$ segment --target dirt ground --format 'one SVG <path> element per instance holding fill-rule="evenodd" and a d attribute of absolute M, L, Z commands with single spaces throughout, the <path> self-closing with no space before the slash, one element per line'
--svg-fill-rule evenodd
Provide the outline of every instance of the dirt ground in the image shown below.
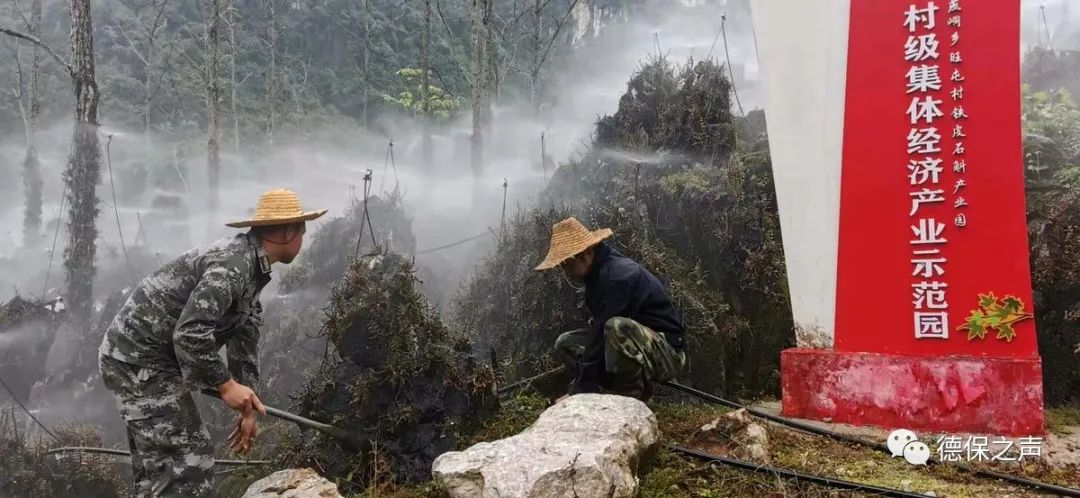
<path fill-rule="evenodd" d="M 1055 425 L 1048 428 L 1044 438 L 1041 458 L 1051 466 L 1080 465 L 1080 423 L 1070 423 L 1066 425 Z M 859 437 L 872 441 L 885 442 L 891 431 L 882 428 L 835 423 L 830 423 L 812 420 L 797 419 L 810 425 L 840 433 Z M 921 441 L 928 442 L 935 442 L 943 435 L 958 436 L 966 442 L 969 436 L 988 436 L 992 440 L 999 440 L 1001 436 L 993 435 L 956 432 L 958 433 L 918 433 Z M 768 401 L 753 405 L 757 408 L 775 415 L 780 415 L 781 401 Z M 1018 447 L 1020 438 L 1008 438 L 1013 443 L 1014 447 Z M 1050 409 L 1048 414 L 1054 411 Z"/>
<path fill-rule="evenodd" d="M 833 475 L 855 481 L 919 492 L 933 492 L 938 497 L 995 496 L 1003 497 L 1052 496 L 1004 482 L 979 477 L 963 470 L 962 465 L 981 470 L 989 470 L 1080 490 L 1080 417 L 1076 409 L 1047 409 L 1047 426 L 1040 457 L 1025 456 L 1022 462 L 1012 461 L 982 462 L 966 461 L 966 450 L 961 455 L 962 462 L 945 462 L 930 467 L 912 466 L 900 458 L 839 443 L 822 443 L 820 438 L 786 430 L 775 424 L 769 424 L 771 433 L 776 436 L 783 466 L 795 467 L 825 475 Z M 885 442 L 891 430 L 880 428 L 798 419 L 810 425 L 867 440 Z M 937 459 L 937 441 L 941 435 L 958 436 L 966 442 L 968 437 L 980 434 L 954 433 L 917 433 L 919 439 L 931 447 L 932 459 Z M 758 402 L 755 407 L 773 414 L 780 414 L 780 401 Z M 1014 443 L 1013 458 L 1021 438 L 1007 438 Z M 1000 441 L 1000 436 L 982 434 L 992 441 Z M 996 454 L 1002 446 L 991 445 L 992 454 Z"/>

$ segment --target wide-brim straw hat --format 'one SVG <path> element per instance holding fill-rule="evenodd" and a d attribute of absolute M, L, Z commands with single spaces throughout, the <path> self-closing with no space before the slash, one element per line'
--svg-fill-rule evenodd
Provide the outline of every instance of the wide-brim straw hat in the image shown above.
<path fill-rule="evenodd" d="M 605 228 L 593 231 L 589 230 L 575 218 L 571 217 L 556 224 L 552 228 L 551 240 L 547 256 L 534 270 L 539 271 L 544 271 L 552 268 L 596 245 L 613 234 L 612 230 Z"/>
<path fill-rule="evenodd" d="M 238 228 L 260 226 L 282 225 L 313 220 L 320 217 L 326 213 L 326 209 L 307 211 L 303 210 L 298 196 L 295 192 L 285 189 L 275 189 L 264 192 L 260 197 L 254 213 L 251 219 L 225 223 L 228 227 Z"/>

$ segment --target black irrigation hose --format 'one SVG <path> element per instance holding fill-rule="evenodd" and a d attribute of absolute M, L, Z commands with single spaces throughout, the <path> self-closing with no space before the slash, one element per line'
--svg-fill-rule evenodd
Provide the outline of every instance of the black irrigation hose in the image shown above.
<path fill-rule="evenodd" d="M 716 396 L 675 382 L 668 381 L 661 384 L 674 389 L 698 397 L 704 400 L 734 409 L 746 409 L 748 413 L 758 417 L 806 432 L 845 442 L 875 449 L 891 455 L 886 446 L 855 437 L 841 434 L 752 408 Z M 953 467 L 971 473 L 980 478 L 996 479 L 1063 496 L 1076 497 L 1080 498 L 1080 489 L 1074 489 L 989 470 L 980 470 L 964 464 L 958 464 Z M 941 463 L 931 459 L 928 464 L 938 464 Z"/>
<path fill-rule="evenodd" d="M 48 450 L 45 454 L 47 455 L 63 453 L 91 453 L 118 456 L 131 456 L 129 451 L 115 449 L 94 447 L 61 447 Z M 214 464 L 221 465 L 239 466 L 246 465 L 267 465 L 271 462 L 264 460 L 228 460 L 216 459 Z"/>
<path fill-rule="evenodd" d="M 760 465 L 740 460 L 673 445 L 666 445 L 668 450 L 708 462 L 722 464 L 744 470 L 763 474 L 780 476 L 800 481 L 809 482 L 834 488 L 865 492 L 888 497 L 909 498 L 924 497 L 926 495 L 889 488 L 885 488 L 822 476 L 801 473 L 797 471 L 786 469 Z"/>
<path fill-rule="evenodd" d="M 439 251 L 461 245 L 474 240 L 488 236 L 490 232 L 485 232 L 454 242 L 428 249 L 417 251 L 415 255 L 425 254 Z"/>
<path fill-rule="evenodd" d="M 502 396 L 508 394 L 527 386 L 540 379 L 545 378 L 565 370 L 565 366 L 560 366 L 541 373 L 535 376 L 527 378 L 522 380 L 497 389 L 497 395 Z"/>
<path fill-rule="evenodd" d="M 748 413 L 758 417 L 806 432 L 827 437 L 846 442 L 871 447 L 889 453 L 886 446 L 877 444 L 855 437 L 837 433 L 808 424 L 775 415 L 728 400 L 716 396 L 672 381 L 661 383 L 673 389 L 689 394 L 710 402 L 734 409 L 746 409 Z"/>
<path fill-rule="evenodd" d="M 60 439 L 41 422 L 37 419 L 35 415 L 21 402 L 13 391 L 4 380 L 0 377 L 0 385 L 5 389 L 12 399 L 30 418 L 36 424 L 46 433 L 56 441 L 60 442 Z"/>

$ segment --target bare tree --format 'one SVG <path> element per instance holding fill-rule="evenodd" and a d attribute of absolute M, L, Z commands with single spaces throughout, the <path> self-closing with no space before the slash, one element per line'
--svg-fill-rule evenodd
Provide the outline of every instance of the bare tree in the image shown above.
<path fill-rule="evenodd" d="M 266 132 L 269 144 L 273 144 L 275 132 L 275 114 L 278 97 L 278 74 L 277 65 L 279 32 L 278 21 L 278 9 L 277 0 L 262 0 L 268 23 L 267 32 L 264 41 L 268 50 L 269 61 L 267 79 L 265 108 L 267 123 Z"/>
<path fill-rule="evenodd" d="M 161 87 L 166 73 L 166 67 L 162 66 L 155 82 L 153 69 L 156 63 L 157 49 L 160 35 L 167 25 L 167 18 L 164 11 L 167 5 L 167 0 L 153 0 L 149 3 L 150 13 L 148 17 L 144 18 L 140 8 L 136 14 L 139 43 L 128 32 L 122 22 L 118 24 L 119 30 L 131 49 L 142 64 L 144 69 L 143 80 L 143 126 L 145 154 L 149 155 L 152 147 L 150 135 L 152 104 L 154 99 Z M 142 50 L 138 47 L 143 46 Z"/>
<path fill-rule="evenodd" d="M 472 47 L 473 51 L 472 78 L 473 115 L 471 145 L 471 159 L 474 176 L 478 176 L 483 172 L 485 161 L 484 154 L 485 136 L 490 125 L 491 115 L 491 96 L 493 79 L 491 73 L 491 42 L 492 0 L 472 0 Z"/>
<path fill-rule="evenodd" d="M 422 155 L 425 167 L 430 167 L 432 160 L 432 151 L 429 94 L 431 65 L 429 60 L 432 8 L 432 0 L 425 0 L 424 28 L 421 34 L 420 63 L 420 85 L 422 140 Z"/>
<path fill-rule="evenodd" d="M 29 107 L 27 142 L 27 151 L 23 166 L 24 172 L 24 183 L 26 199 L 24 225 L 24 245 L 35 246 L 39 239 L 39 231 L 41 223 L 43 196 L 43 184 L 37 147 L 37 134 L 40 124 L 41 94 L 41 72 L 42 56 L 40 46 L 34 45 L 32 49 L 31 60 Z M 31 4 L 31 22 L 30 31 L 33 36 L 41 38 L 42 0 L 33 0 Z"/>
<path fill-rule="evenodd" d="M 358 40 L 361 52 L 361 60 L 352 64 L 361 77 L 363 82 L 362 112 L 361 121 L 366 128 L 369 122 L 370 79 L 369 75 L 370 65 L 370 47 L 372 42 L 371 25 L 372 12 L 370 8 L 370 0 L 362 0 L 363 12 L 356 16 L 348 10 L 342 10 L 342 18 L 349 22 L 355 31 L 351 31 Z"/>
<path fill-rule="evenodd" d="M 365 13 L 364 28 L 363 61 L 363 71 L 364 87 L 363 96 L 364 100 L 363 105 L 363 121 L 365 128 L 370 124 L 369 119 L 370 81 L 369 73 L 370 69 L 370 46 L 372 42 L 371 31 L 371 17 L 370 0 L 363 0 Z"/>
<path fill-rule="evenodd" d="M 287 78 L 289 83 L 289 90 L 295 107 L 294 112 L 294 129 L 296 139 L 302 138 L 304 110 L 303 109 L 303 97 L 308 89 L 309 73 L 310 62 L 299 62 L 300 70 L 300 77 L 293 81 L 293 78 Z"/>
<path fill-rule="evenodd" d="M 219 73 L 221 30 L 223 22 L 223 14 L 228 8 L 228 0 L 210 0 L 210 10 L 207 21 L 207 43 L 209 53 L 207 63 L 207 91 L 206 95 L 207 103 L 208 129 L 207 152 L 209 188 L 208 197 L 208 206 L 212 216 L 218 206 L 218 187 L 220 172 L 220 112 L 219 107 L 222 97 Z"/>
<path fill-rule="evenodd" d="M 540 103 L 540 80 L 542 69 L 547 61 L 555 42 L 558 38 L 564 25 L 570 17 L 579 0 L 574 0 L 570 5 L 562 17 L 556 20 L 554 28 L 549 38 L 543 40 L 544 22 L 544 10 L 552 0 L 534 0 L 533 18 L 534 22 L 531 64 L 529 69 L 530 99 L 534 114 L 538 112 Z"/>
<path fill-rule="evenodd" d="M 26 77 L 23 70 L 19 40 L 16 41 L 13 61 L 14 65 L 9 68 L 16 76 L 16 86 L 11 90 L 23 121 L 26 140 L 26 153 L 24 158 L 22 179 L 25 204 L 23 226 L 23 244 L 28 247 L 35 247 L 40 241 L 40 229 L 42 210 L 43 181 L 41 176 L 36 137 L 39 126 L 40 112 L 40 83 L 41 49 L 39 45 L 31 43 L 31 63 L 29 96 L 26 90 Z M 31 37 L 40 38 L 41 12 L 41 0 L 34 0 L 31 5 L 31 19 L 27 20 L 20 10 L 19 12 Z M 13 2 L 17 10 L 18 4 Z"/>
<path fill-rule="evenodd" d="M 243 81 L 237 82 L 237 67 L 236 62 L 239 51 L 236 41 L 236 20 L 235 16 L 236 8 L 235 6 L 230 5 L 228 12 L 228 20 L 230 52 L 230 85 L 231 95 L 230 99 L 231 111 L 233 122 L 234 154 L 240 155 L 241 139 L 240 135 L 239 116 L 237 109 L 237 101 L 238 87 Z"/>
<path fill-rule="evenodd" d="M 96 187 L 100 180 L 101 157 L 98 130 L 98 107 L 100 96 L 95 75 L 95 62 L 93 45 L 90 0 L 69 0 L 71 27 L 70 35 L 72 51 L 71 70 L 75 100 L 75 118 L 72 152 L 64 175 L 70 202 L 69 220 L 68 224 L 69 242 L 65 252 L 65 266 L 67 270 L 67 290 L 72 308 L 72 316 L 81 321 L 89 318 L 92 298 L 92 283 L 95 272 L 94 261 L 96 250 L 95 240 L 97 235 L 96 224 L 98 200 L 96 196 Z"/>

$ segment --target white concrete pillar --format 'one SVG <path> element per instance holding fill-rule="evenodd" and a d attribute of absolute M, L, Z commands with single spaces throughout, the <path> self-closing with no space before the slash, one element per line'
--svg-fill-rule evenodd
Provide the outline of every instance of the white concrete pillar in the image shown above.
<path fill-rule="evenodd" d="M 850 0 L 752 0 L 752 13 L 756 34 L 764 102 L 792 306 L 798 347 L 832 348 L 834 335 L 840 184 Z"/>

